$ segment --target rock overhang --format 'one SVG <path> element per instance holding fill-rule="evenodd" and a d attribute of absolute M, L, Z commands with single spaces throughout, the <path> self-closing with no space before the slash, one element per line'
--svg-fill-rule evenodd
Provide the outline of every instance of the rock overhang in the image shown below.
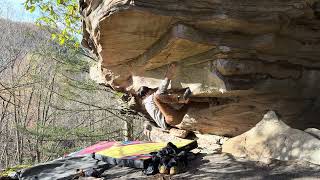
<path fill-rule="evenodd" d="M 262 115 L 266 110 L 271 109 L 278 111 L 285 116 L 284 121 L 301 127 L 318 126 L 320 125 L 310 118 L 317 113 L 320 77 L 319 45 L 316 39 L 320 39 L 319 26 L 319 20 L 315 15 L 314 2 L 290 1 L 248 1 L 244 2 L 234 1 L 127 1 L 94 1 L 86 1 L 93 4 L 91 10 L 84 8 L 83 12 L 85 28 L 84 43 L 100 56 L 100 64 L 97 69 L 100 73 L 100 81 L 110 85 L 119 90 L 133 92 L 141 86 L 157 87 L 165 72 L 168 64 L 175 62 L 178 66 L 177 76 L 171 86 L 175 88 L 191 87 L 196 97 L 221 98 L 219 107 L 202 109 L 203 113 L 211 114 L 205 116 L 197 115 L 192 121 L 197 121 L 189 126 L 191 120 L 186 120 L 185 128 L 194 128 L 200 132 L 236 135 L 251 127 L 261 119 Z M 218 110 L 225 107 L 228 111 Z M 231 102 L 222 98 L 231 98 Z"/>

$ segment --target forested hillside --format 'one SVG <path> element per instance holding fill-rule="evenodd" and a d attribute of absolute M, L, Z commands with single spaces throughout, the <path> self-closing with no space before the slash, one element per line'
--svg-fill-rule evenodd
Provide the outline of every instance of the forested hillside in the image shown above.
<path fill-rule="evenodd" d="M 105 87 L 97 85 L 88 78 L 88 68 L 96 60 L 86 57 L 83 50 L 59 46 L 50 40 L 50 33 L 32 24 L 12 22 L 4 19 L 0 19 L 0 64 L 0 169 L 17 164 L 32 164 L 47 161 L 64 155 L 100 140 L 112 140 L 135 139 L 141 138 L 141 116 L 128 110 L 120 100 L 123 94 L 115 93 Z"/>

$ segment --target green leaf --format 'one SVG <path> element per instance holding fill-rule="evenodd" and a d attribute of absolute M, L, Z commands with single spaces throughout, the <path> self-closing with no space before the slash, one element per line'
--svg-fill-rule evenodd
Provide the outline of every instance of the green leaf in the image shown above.
<path fill-rule="evenodd" d="M 69 27 L 70 27 L 71 23 L 70 19 L 68 19 L 70 18 L 66 16 L 65 18 L 66 26 Z"/>
<path fill-rule="evenodd" d="M 57 35 L 55 34 L 51 34 L 52 41 L 53 39 L 54 41 L 57 37 Z"/>
<path fill-rule="evenodd" d="M 32 14 L 35 10 L 35 6 L 31 6 L 29 10 Z"/>
<path fill-rule="evenodd" d="M 67 29 L 64 29 L 61 34 L 64 35 L 68 34 L 67 33 Z"/>
<path fill-rule="evenodd" d="M 26 10 L 29 10 L 30 9 L 27 3 L 28 2 L 24 3 L 24 6 Z"/>
<path fill-rule="evenodd" d="M 76 50 L 77 49 L 80 47 L 80 43 L 79 42 L 75 42 L 74 47 L 75 45 Z"/>
<path fill-rule="evenodd" d="M 49 8 L 47 5 L 43 5 L 42 7 L 41 5 L 41 10 L 45 12 L 46 12 L 50 9 Z"/>
<path fill-rule="evenodd" d="M 52 7 L 52 6 L 49 7 L 50 11 L 50 15 L 53 16 L 54 16 L 55 13 Z"/>
<path fill-rule="evenodd" d="M 74 6 L 70 5 L 68 5 L 67 8 L 69 12 L 72 12 L 74 8 Z"/>
<path fill-rule="evenodd" d="M 63 37 L 61 37 L 59 42 L 61 46 L 62 45 L 65 43 L 65 38 Z"/>

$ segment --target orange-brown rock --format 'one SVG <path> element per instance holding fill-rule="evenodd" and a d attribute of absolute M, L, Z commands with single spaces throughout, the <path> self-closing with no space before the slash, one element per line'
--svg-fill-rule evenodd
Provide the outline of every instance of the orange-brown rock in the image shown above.
<path fill-rule="evenodd" d="M 174 88 L 190 87 L 193 93 L 193 99 L 198 102 L 200 98 L 207 99 L 201 104 L 195 103 L 179 127 L 184 129 L 216 134 L 233 136 L 238 135 L 248 130 L 256 124 L 269 109 L 275 110 L 282 116 L 282 120 L 294 128 L 305 129 L 311 127 L 320 128 L 320 122 L 318 118 L 320 114 L 320 101 L 318 97 L 320 93 L 320 6 L 318 0 L 305 1 L 297 0 L 254 0 L 245 1 L 231 0 L 161 0 L 104 0 L 85 0 L 80 4 L 84 27 L 83 46 L 90 48 L 100 59 L 100 63 L 94 69 L 91 76 L 100 83 L 108 84 L 117 90 L 133 93 L 141 86 L 157 87 L 165 72 L 168 64 L 175 62 L 179 65 L 176 77 L 170 86 Z"/>

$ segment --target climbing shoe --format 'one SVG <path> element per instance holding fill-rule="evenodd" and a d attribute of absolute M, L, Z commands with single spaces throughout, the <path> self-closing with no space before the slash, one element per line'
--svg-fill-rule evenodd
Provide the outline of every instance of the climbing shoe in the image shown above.
<path fill-rule="evenodd" d="M 189 98 L 192 93 L 189 87 L 187 88 L 186 89 L 183 95 L 183 99 L 186 100 Z"/>
<path fill-rule="evenodd" d="M 187 104 L 189 101 L 189 97 L 190 97 L 192 93 L 190 89 L 191 88 L 186 88 L 186 89 L 182 96 L 181 95 L 177 96 L 179 103 L 183 103 Z"/>
<path fill-rule="evenodd" d="M 159 168 L 159 173 L 162 174 L 169 174 L 169 170 L 165 165 L 161 165 Z"/>
<path fill-rule="evenodd" d="M 170 175 L 174 175 L 178 173 L 178 169 L 177 166 L 173 166 L 172 168 L 171 166 L 169 173 Z"/>

